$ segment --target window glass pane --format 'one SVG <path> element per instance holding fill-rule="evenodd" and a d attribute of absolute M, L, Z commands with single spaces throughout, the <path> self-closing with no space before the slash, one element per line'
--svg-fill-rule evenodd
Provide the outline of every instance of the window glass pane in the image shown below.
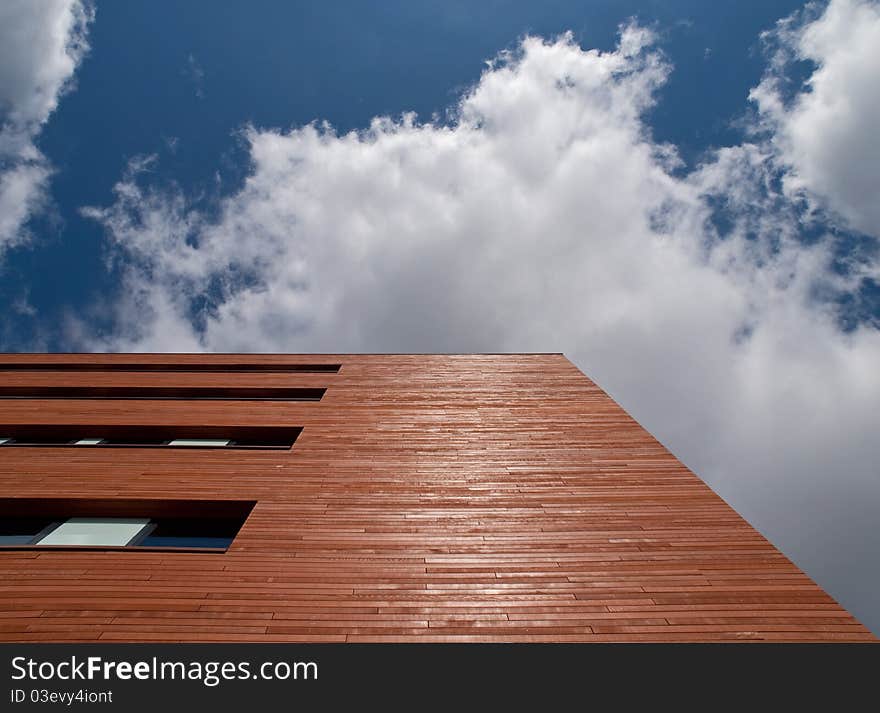
<path fill-rule="evenodd" d="M 166 519 L 154 521 L 157 526 L 137 545 L 147 547 L 172 547 L 213 548 L 226 549 L 231 543 L 241 525 L 240 521 L 224 519 L 202 518 L 190 519 Z"/>
<path fill-rule="evenodd" d="M 139 447 L 150 446 L 160 446 L 166 443 L 165 439 L 155 438 L 106 438 L 102 440 L 102 445 Z"/>
<path fill-rule="evenodd" d="M 28 544 L 45 528 L 51 523 L 47 518 L 13 518 L 0 518 L 0 545 L 24 545 Z"/>
<path fill-rule="evenodd" d="M 26 446 L 67 447 L 75 446 L 140 447 L 242 448 L 281 449 L 290 449 L 302 431 L 302 427 L 272 426 L 191 426 L 94 424 L 90 425 L 48 424 L 40 424 L 28 426 L 16 426 L 0 425 L 0 446 Z"/>
<path fill-rule="evenodd" d="M 177 439 L 170 441 L 169 446 L 204 447 L 225 447 L 231 442 L 227 439 Z"/>
<path fill-rule="evenodd" d="M 85 545 L 108 546 L 124 546 L 130 541 L 149 523 L 149 519 L 139 518 L 70 518 L 40 540 L 37 544 L 44 545 Z"/>

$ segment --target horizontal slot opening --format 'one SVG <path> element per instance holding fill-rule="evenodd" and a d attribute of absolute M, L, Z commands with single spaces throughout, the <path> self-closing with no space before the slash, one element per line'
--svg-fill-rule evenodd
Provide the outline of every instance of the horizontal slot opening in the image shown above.
<path fill-rule="evenodd" d="M 82 548 L 199 551 L 224 552 L 231 544 L 255 505 L 255 501 L 84 499 L 40 498 L 2 498 L 0 502 L 0 548 L 25 548 L 78 549 Z"/>
<path fill-rule="evenodd" d="M 0 371 L 64 371 L 87 372 L 182 372 L 186 373 L 201 372 L 269 372 L 282 373 L 293 372 L 336 373 L 341 369 L 341 364 L 282 364 L 260 363 L 166 363 L 122 362 L 103 363 L 64 361 L 41 361 L 37 362 L 0 362 Z"/>
<path fill-rule="evenodd" d="M 22 446 L 39 447 L 105 448 L 110 447 L 148 447 L 228 449 L 290 449 L 302 431 L 302 427 L 269 426 L 145 426 L 108 424 L 104 425 L 0 425 L 0 448 Z"/>
<path fill-rule="evenodd" d="M 152 400 L 198 400 L 202 399 L 227 400 L 316 401 L 320 401 L 326 391 L 325 388 L 279 387 L 186 387 L 122 386 L 11 386 L 0 386 L 0 399 L 129 399 Z"/>

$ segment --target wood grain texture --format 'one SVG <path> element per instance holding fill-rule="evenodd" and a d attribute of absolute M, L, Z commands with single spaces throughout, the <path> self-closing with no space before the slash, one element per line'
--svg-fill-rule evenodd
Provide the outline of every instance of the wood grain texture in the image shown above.
<path fill-rule="evenodd" d="M 8 448 L 0 450 L 0 492 L 6 497 L 174 498 L 254 500 L 257 504 L 227 554 L 24 550 L 0 552 L 0 641 L 871 641 L 875 638 L 560 354 L 536 355 L 65 355 L 62 360 L 86 363 L 342 363 L 339 373 L 0 371 L 0 386 L 327 387 L 321 402 L 51 400 L 0 401 L 0 423 L 238 426 L 301 426 L 304 430 L 291 451 Z M 59 355 L 5 355 L 0 363 L 58 361 Z"/>

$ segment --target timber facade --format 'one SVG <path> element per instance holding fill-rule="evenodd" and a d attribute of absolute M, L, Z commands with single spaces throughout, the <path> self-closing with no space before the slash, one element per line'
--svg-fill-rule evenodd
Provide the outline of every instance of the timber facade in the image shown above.
<path fill-rule="evenodd" d="M 0 355 L 0 641 L 527 641 L 865 641 L 874 637 L 562 355 Z"/>

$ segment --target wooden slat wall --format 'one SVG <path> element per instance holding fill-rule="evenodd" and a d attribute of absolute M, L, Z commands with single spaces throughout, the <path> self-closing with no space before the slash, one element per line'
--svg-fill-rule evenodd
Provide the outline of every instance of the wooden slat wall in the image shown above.
<path fill-rule="evenodd" d="M 264 425 L 304 426 L 292 451 L 211 451 L 0 448 L 0 493 L 5 497 L 153 497 L 257 500 L 257 505 L 227 554 L 23 550 L 0 552 L 0 640 L 15 641 L 851 641 L 875 638 L 700 481 L 562 355 L 351 356 L 229 355 L 80 355 L 83 361 L 342 363 L 339 374 L 232 374 L 0 372 L 0 385 L 212 385 L 328 387 L 320 403 L 140 401 L 0 401 L 0 423 Z M 0 361 L 57 360 L 58 356 L 6 355 Z"/>

